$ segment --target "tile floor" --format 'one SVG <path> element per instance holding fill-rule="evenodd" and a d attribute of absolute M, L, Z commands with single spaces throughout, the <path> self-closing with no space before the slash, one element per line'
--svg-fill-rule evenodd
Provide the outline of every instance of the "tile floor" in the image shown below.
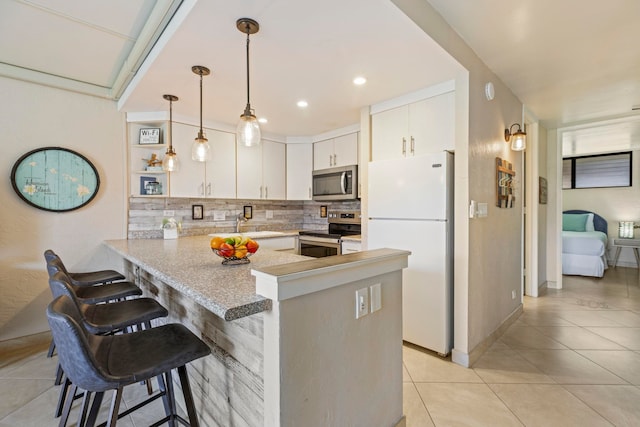
<path fill-rule="evenodd" d="M 525 298 L 524 313 L 471 369 L 463 368 L 411 345 L 404 346 L 404 408 L 408 427 L 437 426 L 640 426 L 640 285 L 638 270 L 618 267 L 607 271 L 603 279 L 564 276 L 564 290 L 547 290 L 541 298 Z M 58 395 L 58 387 L 52 386 L 56 360 L 45 358 L 48 342 L 47 333 L 37 336 L 0 343 L 0 427 L 42 427 L 58 425 L 52 416 Z M 117 425 L 125 427 L 148 426 L 162 411 L 161 403 L 156 401 L 157 405 L 123 419 Z M 130 387 L 125 396 L 125 406 L 144 396 L 144 387 Z M 72 412 L 69 425 L 75 425 L 75 412 Z"/>

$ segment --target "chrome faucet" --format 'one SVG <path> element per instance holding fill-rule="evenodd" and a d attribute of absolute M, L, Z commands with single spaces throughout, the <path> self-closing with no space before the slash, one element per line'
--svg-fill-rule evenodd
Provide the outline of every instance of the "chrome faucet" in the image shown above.
<path fill-rule="evenodd" d="M 241 222 L 247 222 L 248 220 L 242 213 L 238 213 L 236 217 L 236 233 L 240 233 L 240 228 Z"/>

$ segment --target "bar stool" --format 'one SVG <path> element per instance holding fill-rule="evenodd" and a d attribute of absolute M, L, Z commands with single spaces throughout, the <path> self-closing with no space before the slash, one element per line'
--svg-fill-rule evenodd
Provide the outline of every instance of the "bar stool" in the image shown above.
<path fill-rule="evenodd" d="M 48 281 L 54 299 L 60 296 L 66 296 L 75 304 L 82 318 L 83 323 L 88 332 L 94 334 L 112 334 L 136 325 L 139 331 L 143 325 L 147 328 L 151 328 L 151 320 L 168 316 L 168 311 L 155 300 L 150 298 L 140 298 L 105 304 L 86 304 L 77 300 L 72 285 L 68 282 L 68 278 L 63 272 L 58 272 Z M 61 389 L 55 416 L 58 417 L 62 415 L 64 402 L 71 383 L 67 377 L 64 382 Z M 86 412 L 89 396 L 88 392 L 85 397 L 79 419 L 83 419 Z M 59 364 L 56 376 L 56 385 L 62 382 L 62 369 Z M 68 413 L 63 420 L 65 424 Z M 71 399 L 75 399 L 75 392 Z M 79 421 L 78 425 L 83 424 Z"/>
<path fill-rule="evenodd" d="M 94 427 L 98 412 L 105 392 L 109 390 L 114 390 L 110 411 L 106 425 L 111 427 L 116 425 L 117 419 L 126 415 L 160 397 L 163 398 L 166 416 L 155 425 L 168 422 L 170 426 L 175 426 L 177 421 L 192 427 L 199 427 L 192 394 L 186 370 L 187 363 L 210 354 L 209 347 L 181 324 L 169 324 L 129 334 L 101 336 L 88 333 L 78 308 L 68 296 L 59 296 L 47 308 L 47 316 L 53 336 L 58 345 L 59 358 L 63 368 L 73 384 L 71 392 L 75 394 L 77 387 L 95 393 L 87 421 L 85 426 Z M 124 386 L 153 378 L 158 377 L 160 391 L 139 405 L 118 414 Z M 171 371 L 177 368 L 189 419 L 188 422 L 177 414 Z M 65 413 L 69 412 L 71 405 L 71 398 L 65 404 Z"/>
<path fill-rule="evenodd" d="M 74 273 L 68 272 L 61 259 L 53 250 L 47 249 L 44 253 L 44 257 L 47 262 L 52 261 L 57 261 L 57 263 L 64 272 L 70 277 L 73 284 L 78 286 L 103 284 L 126 279 L 125 276 L 114 270 L 102 270 L 86 272 L 76 272 Z"/>
<path fill-rule="evenodd" d="M 47 262 L 47 269 L 50 279 L 58 272 L 64 274 L 67 278 L 67 282 L 71 283 L 75 295 L 81 302 L 89 304 L 95 304 L 105 302 L 123 300 L 129 297 L 142 295 L 142 290 L 133 283 L 128 281 L 112 282 L 99 285 L 91 285 L 88 281 L 81 285 L 75 284 L 60 259 L 50 249 L 45 252 L 45 258 Z M 52 357 L 55 349 L 55 342 L 52 340 L 46 357 Z M 60 377 L 57 376 L 55 384 L 60 384 Z"/>

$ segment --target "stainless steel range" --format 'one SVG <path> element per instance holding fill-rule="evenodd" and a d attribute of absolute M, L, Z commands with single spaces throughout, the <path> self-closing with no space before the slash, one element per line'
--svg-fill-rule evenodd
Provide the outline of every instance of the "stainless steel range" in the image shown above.
<path fill-rule="evenodd" d="M 329 225 L 328 232 L 308 231 L 299 231 L 298 253 L 302 255 L 314 257 L 323 257 L 341 254 L 341 240 L 342 236 L 351 235 L 357 235 L 361 234 L 361 215 L 360 211 L 329 211 L 328 216 Z"/>

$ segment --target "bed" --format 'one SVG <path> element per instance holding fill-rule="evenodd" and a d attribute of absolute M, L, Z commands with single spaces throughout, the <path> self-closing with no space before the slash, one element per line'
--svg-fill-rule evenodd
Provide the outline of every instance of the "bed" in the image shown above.
<path fill-rule="evenodd" d="M 602 277 L 607 266 L 606 253 L 608 242 L 608 228 L 607 221 L 599 215 L 593 212 L 582 210 L 568 210 L 563 212 L 563 225 L 562 238 L 563 242 L 562 259 L 562 272 L 566 275 L 576 275 L 598 277 Z"/>

